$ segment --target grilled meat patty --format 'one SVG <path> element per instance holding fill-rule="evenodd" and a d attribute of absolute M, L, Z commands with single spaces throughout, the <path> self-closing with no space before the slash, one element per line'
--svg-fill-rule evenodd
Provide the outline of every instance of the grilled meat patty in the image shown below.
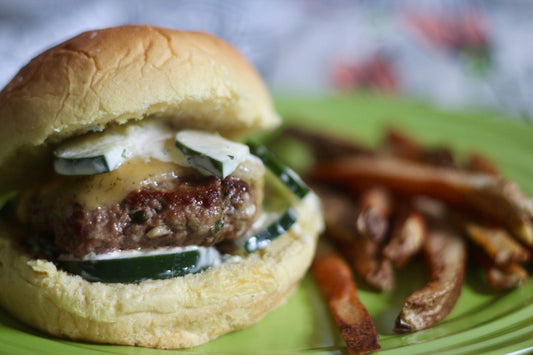
<path fill-rule="evenodd" d="M 99 254 L 112 251 L 142 248 L 153 248 L 167 246 L 185 246 L 189 245 L 210 246 L 225 240 L 234 240 L 250 227 L 260 210 L 262 195 L 256 186 L 239 178 L 230 176 L 224 179 L 212 176 L 188 175 L 167 180 L 132 191 L 119 203 L 109 206 L 94 208 L 88 208 L 72 198 L 72 194 L 63 194 L 64 186 L 57 184 L 31 192 L 21 199 L 19 209 L 24 213 L 19 213 L 35 234 L 43 236 L 52 236 L 55 246 L 60 252 L 80 257 L 92 252 Z"/>

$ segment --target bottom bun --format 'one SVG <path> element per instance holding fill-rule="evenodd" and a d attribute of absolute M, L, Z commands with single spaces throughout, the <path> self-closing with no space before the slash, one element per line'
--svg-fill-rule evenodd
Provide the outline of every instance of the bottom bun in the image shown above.
<path fill-rule="evenodd" d="M 323 227 L 318 200 L 314 194 L 309 194 L 299 208 L 299 220 L 286 234 L 278 238 L 265 248 L 237 261 L 228 262 L 200 273 L 166 280 L 154 280 L 128 284 L 109 284 L 87 281 L 80 277 L 60 270 L 50 261 L 32 259 L 18 250 L 10 240 L 12 234 L 5 225 L 0 225 L 0 305 L 13 315 L 29 325 L 56 336 L 93 342 L 171 349 L 190 347 L 202 344 L 226 333 L 249 326 L 286 300 L 306 272 L 313 258 L 318 236 Z"/>

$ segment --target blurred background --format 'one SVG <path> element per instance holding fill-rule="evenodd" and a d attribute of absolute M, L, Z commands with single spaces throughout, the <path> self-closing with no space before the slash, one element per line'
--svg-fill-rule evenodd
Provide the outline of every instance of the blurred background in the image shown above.
<path fill-rule="evenodd" d="M 403 96 L 431 102 L 448 107 L 481 107 L 499 111 L 517 120 L 533 122 L 533 22 L 533 2 L 508 0 L 466 1 L 422 0 L 371 1 L 339 0 L 178 0 L 174 1 L 108 0 L 69 1 L 65 0 L 0 0 L 0 85 L 5 85 L 21 66 L 41 51 L 83 31 L 123 24 L 148 24 L 179 29 L 207 31 L 224 38 L 240 49 L 257 67 L 275 95 L 340 95 L 361 90 L 384 95 Z"/>

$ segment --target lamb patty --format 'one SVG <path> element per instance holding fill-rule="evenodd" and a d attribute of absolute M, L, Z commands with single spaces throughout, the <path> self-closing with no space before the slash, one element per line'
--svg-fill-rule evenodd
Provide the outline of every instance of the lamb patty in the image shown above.
<path fill-rule="evenodd" d="M 108 207 L 88 208 L 69 196 L 63 198 L 61 183 L 29 193 L 21 199 L 19 209 L 23 210 L 23 222 L 28 224 L 34 233 L 43 236 L 51 236 L 59 252 L 80 257 L 92 252 L 99 254 L 119 250 L 193 245 L 212 246 L 222 241 L 235 239 L 250 227 L 260 210 L 262 195 L 257 186 L 235 177 L 230 176 L 223 179 L 213 176 L 189 175 L 158 182 L 157 185 L 149 186 L 130 192 L 121 202 Z"/>

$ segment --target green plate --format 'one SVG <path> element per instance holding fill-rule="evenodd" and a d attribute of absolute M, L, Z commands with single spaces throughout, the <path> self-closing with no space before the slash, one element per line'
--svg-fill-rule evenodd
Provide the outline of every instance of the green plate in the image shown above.
<path fill-rule="evenodd" d="M 533 196 L 533 127 L 511 121 L 493 113 L 474 110 L 450 111 L 419 103 L 402 101 L 394 98 L 381 98 L 370 96 L 305 99 L 296 98 L 276 100 L 279 111 L 288 121 L 354 137 L 365 143 L 375 144 L 381 136 L 385 126 L 393 124 L 429 143 L 445 143 L 451 145 L 459 154 L 474 150 L 482 152 L 491 157 L 501 168 L 503 174 L 514 179 L 529 196 Z M 451 354 L 526 353 L 533 352 L 533 282 L 511 292 L 491 293 L 484 285 L 478 270 L 471 268 L 460 298 L 452 313 L 445 320 L 430 328 L 413 334 L 396 335 L 391 332 L 394 320 L 404 299 L 414 290 L 424 285 L 423 269 L 413 264 L 397 275 L 397 289 L 391 292 L 377 293 L 366 289 L 364 284 L 359 283 L 359 294 L 374 320 L 380 336 L 381 354 L 410 354 L 433 353 Z M 86 344 L 57 339 L 33 330 L 17 321 L 0 308 L 0 354 L 84 354 L 101 353 L 124 354 L 195 354 L 278 353 L 282 354 L 309 353 L 317 354 L 346 353 L 344 345 L 312 278 L 307 275 L 296 292 L 284 305 L 267 315 L 261 322 L 244 330 L 224 336 L 200 347 L 179 351 L 166 351 L 118 346 Z"/>

